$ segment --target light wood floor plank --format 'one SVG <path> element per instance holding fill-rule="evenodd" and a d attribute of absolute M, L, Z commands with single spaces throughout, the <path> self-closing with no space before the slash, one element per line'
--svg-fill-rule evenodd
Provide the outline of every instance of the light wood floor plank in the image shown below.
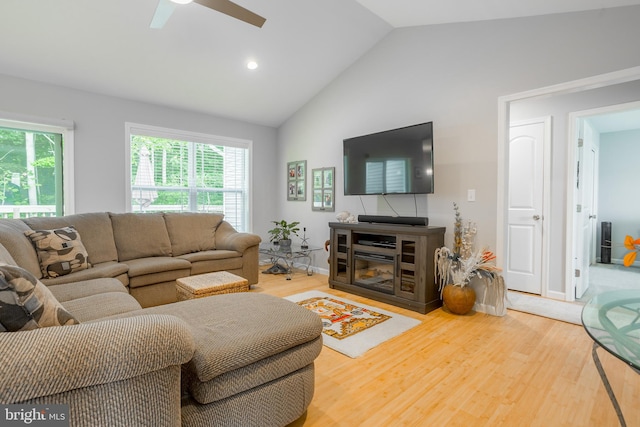
<path fill-rule="evenodd" d="M 318 290 L 421 320 L 420 325 L 370 350 L 361 357 L 353 359 L 325 347 L 316 361 L 316 384 L 314 398 L 305 416 L 289 427 L 368 426 L 571 426 L 617 426 L 618 420 L 591 358 L 592 342 L 581 326 L 510 310 L 504 318 L 475 313 L 464 316 L 454 315 L 441 308 L 425 315 L 329 288 L 326 275 L 307 275 L 297 271 L 289 282 L 281 275 L 261 274 L 260 281 L 251 291 L 286 296 L 310 290 Z M 600 349 L 600 356 L 629 426 L 640 426 L 640 376 L 612 356 Z"/>

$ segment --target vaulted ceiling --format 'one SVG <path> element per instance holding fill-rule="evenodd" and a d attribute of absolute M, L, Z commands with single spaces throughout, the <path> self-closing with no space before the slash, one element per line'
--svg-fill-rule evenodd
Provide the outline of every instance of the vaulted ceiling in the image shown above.
<path fill-rule="evenodd" d="M 200 112 L 276 127 L 281 124 L 330 82 L 396 27 L 507 18 L 640 4 L 640 0 L 470 0 L 237 0 L 238 4 L 268 19 L 262 29 L 249 25 L 195 3 L 178 6 L 162 29 L 148 28 L 159 0 L 112 0 L 99 2 L 70 0 L 1 0 L 0 5 L 1 26 L 0 73 L 87 91 Z M 256 60 L 258 68 L 250 71 L 246 66 L 248 60 Z"/>

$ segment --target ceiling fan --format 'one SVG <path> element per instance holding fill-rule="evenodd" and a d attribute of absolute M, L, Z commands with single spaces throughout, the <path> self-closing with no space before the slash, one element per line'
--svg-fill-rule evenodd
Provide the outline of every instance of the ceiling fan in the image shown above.
<path fill-rule="evenodd" d="M 154 29 L 159 29 L 163 27 L 179 3 L 180 4 L 186 4 L 194 2 L 227 15 L 258 27 L 262 27 L 266 19 L 228 0 L 159 0 L 158 6 L 151 22 L 150 27 Z"/>

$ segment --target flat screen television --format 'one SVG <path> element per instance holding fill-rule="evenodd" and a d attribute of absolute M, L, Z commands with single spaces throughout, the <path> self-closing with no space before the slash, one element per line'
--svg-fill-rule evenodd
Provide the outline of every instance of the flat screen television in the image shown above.
<path fill-rule="evenodd" d="M 344 166 L 344 195 L 351 195 L 418 194 L 428 194 L 434 192 L 433 177 L 433 127 L 432 122 L 424 123 L 343 140 Z"/>

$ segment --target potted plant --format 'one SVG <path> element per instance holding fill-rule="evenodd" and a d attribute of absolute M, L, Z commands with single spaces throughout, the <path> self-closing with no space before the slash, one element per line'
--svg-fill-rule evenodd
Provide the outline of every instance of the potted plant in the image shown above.
<path fill-rule="evenodd" d="M 476 301 L 476 293 L 471 284 L 473 277 L 481 278 L 486 286 L 483 293 L 483 306 L 488 298 L 494 299 L 496 313 L 504 311 L 504 301 L 506 297 L 506 288 L 499 269 L 495 264 L 495 255 L 485 248 L 478 250 L 474 250 L 473 245 L 476 231 L 475 224 L 469 222 L 464 226 L 457 204 L 454 203 L 455 218 L 454 229 L 454 250 L 444 247 L 436 249 L 434 259 L 436 276 L 439 282 L 439 287 L 444 304 L 452 312 L 456 314 L 465 314 L 472 309 Z"/>
<path fill-rule="evenodd" d="M 279 221 L 272 221 L 275 225 L 275 227 L 267 232 L 270 234 L 270 241 L 276 244 L 280 244 L 281 247 L 290 247 L 291 243 L 291 236 L 296 235 L 299 230 L 298 226 L 300 223 L 296 221 L 289 223 L 284 220 Z"/>

